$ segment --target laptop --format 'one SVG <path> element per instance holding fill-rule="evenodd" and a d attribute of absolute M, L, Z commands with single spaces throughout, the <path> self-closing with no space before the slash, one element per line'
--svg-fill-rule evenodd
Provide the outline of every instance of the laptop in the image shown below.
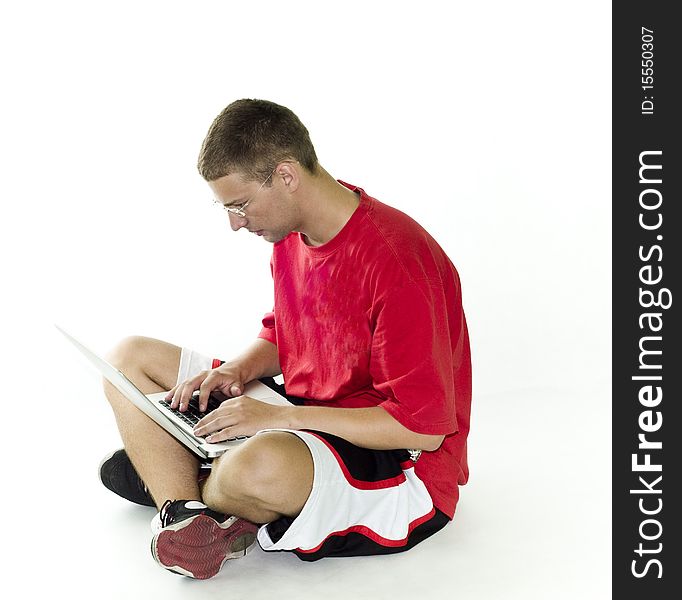
<path fill-rule="evenodd" d="M 200 413 L 198 409 L 198 391 L 193 397 L 186 413 L 171 409 L 169 403 L 164 399 L 168 392 L 162 392 L 146 395 L 142 392 L 122 373 L 58 326 L 55 327 L 92 363 L 110 383 L 116 387 L 128 400 L 179 441 L 201 458 L 214 458 L 242 443 L 247 437 L 241 436 L 218 443 L 208 443 L 202 438 L 194 435 L 193 428 L 198 420 L 219 406 L 221 401 L 214 396 L 210 398 L 206 412 Z M 244 394 L 263 402 L 278 405 L 292 405 L 286 398 L 260 381 L 256 380 L 244 385 Z"/>

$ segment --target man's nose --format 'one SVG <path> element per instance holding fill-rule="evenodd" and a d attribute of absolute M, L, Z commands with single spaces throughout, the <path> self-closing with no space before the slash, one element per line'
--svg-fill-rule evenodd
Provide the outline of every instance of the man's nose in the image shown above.
<path fill-rule="evenodd" d="M 241 228 L 246 226 L 247 222 L 246 218 L 233 213 L 228 213 L 231 229 L 236 232 Z"/>

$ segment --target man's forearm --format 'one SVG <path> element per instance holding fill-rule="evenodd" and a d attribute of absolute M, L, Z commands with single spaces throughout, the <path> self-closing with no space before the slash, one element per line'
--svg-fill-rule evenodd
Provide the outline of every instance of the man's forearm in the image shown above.
<path fill-rule="evenodd" d="M 265 377 L 270 377 L 280 375 L 281 371 L 277 349 L 277 346 L 262 338 L 259 338 L 241 354 L 230 362 L 237 365 L 244 381 L 246 382 Z"/>
<path fill-rule="evenodd" d="M 428 451 L 437 450 L 445 436 L 414 433 L 405 427 L 381 407 L 355 408 L 342 408 L 303 406 L 296 406 L 287 411 L 286 422 L 277 425 L 294 429 L 309 429 L 327 432 L 343 438 L 360 447 L 379 450 L 400 449 L 420 449 Z M 247 350 L 230 362 L 238 365 L 244 382 L 263 377 L 271 377 L 281 374 L 281 369 L 276 345 L 259 337 Z"/>
<path fill-rule="evenodd" d="M 381 450 L 398 449 L 420 449 L 428 451 L 436 450 L 445 436 L 416 433 L 406 428 L 381 407 L 357 408 L 341 408 L 306 406 L 292 407 L 288 415 L 289 427 L 293 429 L 307 429 L 323 431 L 343 438 L 359 447 Z"/>

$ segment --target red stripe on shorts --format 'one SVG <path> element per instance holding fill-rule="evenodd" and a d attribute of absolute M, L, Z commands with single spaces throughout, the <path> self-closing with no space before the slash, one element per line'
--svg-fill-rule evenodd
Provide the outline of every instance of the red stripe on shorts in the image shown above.
<path fill-rule="evenodd" d="M 369 482 L 356 479 L 350 473 L 347 467 L 335 449 L 323 438 L 313 432 L 307 432 L 314 436 L 325 444 L 335 457 L 345 477 L 350 485 L 358 489 L 366 490 L 381 489 L 396 487 L 407 480 L 404 472 L 394 477 L 382 480 Z"/>
<path fill-rule="evenodd" d="M 305 549 L 297 548 L 296 551 L 302 553 L 314 553 L 320 549 L 327 539 L 333 536 L 342 536 L 352 532 L 358 533 L 370 539 L 378 544 L 389 547 L 398 547 L 403 546 L 408 542 L 409 536 L 413 530 L 418 526 L 432 518 L 435 514 L 435 508 L 432 507 L 430 512 L 416 519 L 409 524 L 407 537 L 397 540 L 389 539 L 381 536 L 367 526 L 360 525 L 352 526 L 342 531 L 330 533 L 317 547 L 310 549 Z"/>

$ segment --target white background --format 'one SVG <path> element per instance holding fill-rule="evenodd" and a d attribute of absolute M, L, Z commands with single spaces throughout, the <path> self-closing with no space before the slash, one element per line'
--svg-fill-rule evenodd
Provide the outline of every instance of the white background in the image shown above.
<path fill-rule="evenodd" d="M 186 597 L 415 598 L 606 598 L 610 590 L 610 165 L 611 38 L 610 3 L 348 1 L 336 4 L 317 2 L 119 2 L 4 2 L 0 11 L 0 153 L 3 401 L 20 415 L 3 441 L 4 503 L 3 586 L 20 579 L 27 597 L 61 590 L 104 597 Z M 228 566 L 211 582 L 191 582 L 158 569 L 148 554 L 150 512 L 130 506 L 102 490 L 95 475 L 100 458 L 120 443 L 96 375 L 53 329 L 56 322 L 103 354 L 124 335 L 145 334 L 227 358 L 256 336 L 263 313 L 271 307 L 270 245 L 252 235 L 231 232 L 195 167 L 199 146 L 213 118 L 228 102 L 241 97 L 266 98 L 290 107 L 308 127 L 323 167 L 414 217 L 440 242 L 460 271 L 473 351 L 474 397 L 470 443 L 471 481 L 463 491 L 455 523 L 407 555 L 303 563 L 289 555 L 257 552 Z M 63 438 L 66 426 L 78 431 L 77 439 Z"/>

